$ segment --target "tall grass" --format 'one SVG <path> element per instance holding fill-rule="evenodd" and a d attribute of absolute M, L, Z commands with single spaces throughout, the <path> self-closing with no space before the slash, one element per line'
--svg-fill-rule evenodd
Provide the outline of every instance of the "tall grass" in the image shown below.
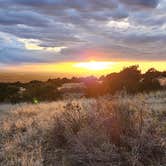
<path fill-rule="evenodd" d="M 136 96 L 126 96 L 104 97 L 97 99 L 84 99 L 68 101 L 62 101 L 50 103 L 43 103 L 35 105 L 25 104 L 10 106 L 0 106 L 0 110 L 2 110 L 0 124 L 0 165 L 10 166 L 12 165 L 35 166 L 49 165 L 64 166 L 118 166 L 162 166 L 166 165 L 166 102 L 166 92 L 155 92 L 157 93 L 144 94 L 140 94 Z M 6 109 L 7 114 L 4 113 Z"/>

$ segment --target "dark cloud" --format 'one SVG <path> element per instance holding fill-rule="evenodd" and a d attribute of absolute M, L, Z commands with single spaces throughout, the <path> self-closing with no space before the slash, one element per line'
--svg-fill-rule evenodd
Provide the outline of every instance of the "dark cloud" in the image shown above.
<path fill-rule="evenodd" d="M 41 15 L 37 13 L 30 11 L 16 11 L 18 10 L 12 11 L 4 10 L 0 10 L 0 24 L 3 25 L 13 25 L 22 24 L 30 26 L 36 26 L 40 27 L 41 26 L 46 27 L 44 26 L 49 26 L 50 23 L 51 25 L 51 21 L 44 16 Z"/>
<path fill-rule="evenodd" d="M 129 5 L 136 5 L 140 6 L 153 8 L 157 7 L 157 6 L 159 2 L 159 0 L 120 0 L 121 2 L 126 4 Z"/>

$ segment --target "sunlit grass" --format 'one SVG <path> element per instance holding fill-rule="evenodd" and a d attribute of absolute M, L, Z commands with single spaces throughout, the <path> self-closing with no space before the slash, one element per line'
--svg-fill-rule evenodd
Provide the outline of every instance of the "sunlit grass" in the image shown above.
<path fill-rule="evenodd" d="M 11 165 L 26 165 L 30 166 L 39 165 L 37 166 L 47 165 L 66 166 L 72 163 L 79 165 L 83 164 L 93 166 L 98 164 L 104 166 L 112 164 L 113 165 L 164 165 L 165 161 L 166 147 L 166 124 L 165 120 L 166 116 L 165 110 L 166 92 L 154 92 L 156 93 L 144 94 L 139 94 L 135 96 L 118 95 L 112 96 L 102 97 L 98 99 L 89 99 L 67 100 L 49 103 L 29 104 L 24 103 L 17 105 L 0 105 L 0 115 L 2 119 L 0 119 L 0 165 L 10 166 Z"/>

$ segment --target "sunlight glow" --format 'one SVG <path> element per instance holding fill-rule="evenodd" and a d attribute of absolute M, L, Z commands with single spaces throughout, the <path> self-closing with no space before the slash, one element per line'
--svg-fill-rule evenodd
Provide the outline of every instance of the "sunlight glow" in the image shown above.
<path fill-rule="evenodd" d="M 115 62 L 101 62 L 91 61 L 89 62 L 82 62 L 74 64 L 75 67 L 80 68 L 91 70 L 104 70 L 109 68 L 112 67 L 113 64 L 115 64 Z"/>
<path fill-rule="evenodd" d="M 67 48 L 65 46 L 57 47 L 44 47 L 40 46 L 40 41 L 39 40 L 31 39 L 20 39 L 19 37 L 18 41 L 24 44 L 24 45 L 27 50 L 31 50 L 44 51 L 56 52 L 57 53 L 61 51 L 61 50 Z"/>
<path fill-rule="evenodd" d="M 142 72 L 144 72 L 153 67 L 161 71 L 165 70 L 166 62 L 166 61 L 116 61 L 90 61 L 84 62 L 78 61 L 80 62 L 75 62 L 47 63 L 41 63 L 27 64 L 8 66 L 2 66 L 0 62 L 0 68 L 1 70 L 5 70 L 7 72 L 17 73 L 21 71 L 23 73 L 37 73 L 44 74 L 44 73 L 50 78 L 60 77 L 85 76 L 93 75 L 96 76 L 106 75 L 114 72 L 118 72 L 122 70 L 125 67 L 135 65 L 139 65 Z M 26 78 L 26 74 L 22 74 L 25 75 Z"/>

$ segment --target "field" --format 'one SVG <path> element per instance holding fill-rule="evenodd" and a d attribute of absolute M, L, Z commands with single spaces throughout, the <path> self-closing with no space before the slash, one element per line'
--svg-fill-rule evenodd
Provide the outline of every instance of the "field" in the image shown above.
<path fill-rule="evenodd" d="M 134 96 L 130 96 L 125 94 L 117 95 L 113 97 L 109 96 L 92 99 L 67 100 L 48 103 L 30 104 L 23 103 L 14 105 L 6 104 L 0 105 L 0 165 L 5 166 L 79 166 L 166 166 L 166 92 L 159 91 L 147 94 L 139 94 Z"/>

